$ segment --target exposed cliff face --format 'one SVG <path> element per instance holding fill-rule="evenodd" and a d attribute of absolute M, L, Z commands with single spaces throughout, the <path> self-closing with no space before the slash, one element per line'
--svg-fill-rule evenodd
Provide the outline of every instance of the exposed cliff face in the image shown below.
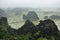
<path fill-rule="evenodd" d="M 7 18 L 5 17 L 0 17 L 0 24 L 7 24 L 8 26 Z"/>
<path fill-rule="evenodd" d="M 34 33 L 36 28 L 35 27 L 33 23 L 31 21 L 27 20 L 23 26 L 17 30 L 19 34 L 23 34 L 32 33 L 33 34 Z"/>
<path fill-rule="evenodd" d="M 51 36 L 52 35 L 56 35 L 58 30 L 57 25 L 54 23 L 55 22 L 49 19 L 46 20 L 42 21 L 40 21 L 40 22 L 38 26 L 36 26 L 40 29 L 37 30 L 40 30 L 42 35 L 43 36 L 47 36 L 45 35 Z"/>
<path fill-rule="evenodd" d="M 18 33 L 17 32 L 15 29 L 11 28 L 12 27 L 8 25 L 8 22 L 6 17 L 0 16 L 0 32 L 8 32 L 14 34 Z"/>
<path fill-rule="evenodd" d="M 0 16 L 0 32 L 7 32 L 9 27 L 7 20 L 7 18 L 2 16 Z"/>

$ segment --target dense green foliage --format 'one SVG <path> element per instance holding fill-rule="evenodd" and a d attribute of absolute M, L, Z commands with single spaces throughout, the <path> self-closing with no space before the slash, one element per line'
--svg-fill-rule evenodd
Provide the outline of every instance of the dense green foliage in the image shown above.
<path fill-rule="evenodd" d="M 17 35 L 17 34 L 11 34 L 11 33 L 7 32 L 7 29 L 3 28 L 0 30 L 0 38 L 1 40 L 30 40 L 31 37 L 33 38 L 30 33 L 27 33 L 26 35 Z M 47 40 L 47 38 L 39 37 L 37 40 Z M 37 37 L 38 35 L 40 35 L 40 32 L 37 32 L 33 36 Z M 52 35 L 50 40 L 55 40 L 54 36 Z M 57 33 L 57 37 L 60 38 L 60 32 Z M 10 27 L 5 25 L 5 24 L 4 27 Z M 2 26 L 3 27 L 3 26 Z"/>

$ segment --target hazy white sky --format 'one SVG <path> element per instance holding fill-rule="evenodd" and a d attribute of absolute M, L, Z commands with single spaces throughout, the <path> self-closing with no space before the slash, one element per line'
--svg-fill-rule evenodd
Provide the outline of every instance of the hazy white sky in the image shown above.
<path fill-rule="evenodd" d="M 50 8 L 48 7 L 53 8 L 60 8 L 60 0 L 0 0 L 0 8 L 4 8 L 13 7 L 27 7 L 40 8 L 48 8 L 46 7 Z"/>

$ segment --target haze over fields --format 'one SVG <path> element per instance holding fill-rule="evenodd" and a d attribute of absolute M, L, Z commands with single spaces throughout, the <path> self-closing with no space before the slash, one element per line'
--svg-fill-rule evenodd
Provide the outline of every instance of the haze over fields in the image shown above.
<path fill-rule="evenodd" d="M 37 22 L 37 23 L 36 22 L 34 23 L 35 25 L 38 24 L 38 21 L 40 20 L 44 20 L 44 18 L 46 15 L 48 19 L 49 18 L 55 21 L 57 25 L 59 30 L 60 30 L 60 0 L 0 0 L 0 9 L 4 10 L 6 12 L 4 14 L 0 14 L 5 16 L 9 19 L 8 20 L 9 25 L 12 25 L 10 26 L 16 29 L 17 29 L 23 25 L 24 25 L 25 20 L 23 20 L 23 16 L 24 14 L 27 15 L 29 11 L 33 11 L 36 12 L 37 16 L 38 14 L 39 19 Z"/>
<path fill-rule="evenodd" d="M 0 15 L 2 15 L 7 17 L 9 25 L 11 25 L 11 27 L 17 29 L 24 25 L 25 21 L 23 18 L 23 15 L 25 15 L 29 16 L 27 14 L 31 11 L 35 13 L 36 13 L 36 14 L 39 18 L 39 20 L 33 22 L 36 26 L 38 24 L 40 20 L 49 19 L 50 19 L 54 20 L 57 25 L 59 30 L 60 30 L 60 25 L 59 27 L 60 23 L 60 11 L 59 13 L 58 9 L 47 9 L 35 8 L 10 8 L 12 9 L 7 9 L 3 10 L 6 12 Z M 29 15 L 30 16 L 34 13 L 32 13 Z M 33 17 L 33 16 L 32 15 L 32 17 Z"/>

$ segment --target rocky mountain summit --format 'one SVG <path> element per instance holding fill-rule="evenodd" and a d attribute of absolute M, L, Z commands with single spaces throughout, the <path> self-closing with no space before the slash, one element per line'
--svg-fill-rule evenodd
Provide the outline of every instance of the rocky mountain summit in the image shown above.
<path fill-rule="evenodd" d="M 23 15 L 23 19 L 26 20 L 35 21 L 39 20 L 39 18 L 37 14 L 35 14 L 37 13 L 33 11 L 29 11 L 27 15 Z"/>
<path fill-rule="evenodd" d="M 37 24 L 38 30 L 42 31 L 41 32 L 41 36 L 46 36 L 49 35 L 47 36 L 56 35 L 58 31 L 57 25 L 54 23 L 55 22 L 49 19 L 43 21 L 42 22 L 42 19 L 38 25 Z"/>
<path fill-rule="evenodd" d="M 36 28 L 32 22 L 28 20 L 27 20 L 23 26 L 17 30 L 19 34 L 23 34 L 32 33 L 33 34 L 36 30 L 35 31 Z"/>

